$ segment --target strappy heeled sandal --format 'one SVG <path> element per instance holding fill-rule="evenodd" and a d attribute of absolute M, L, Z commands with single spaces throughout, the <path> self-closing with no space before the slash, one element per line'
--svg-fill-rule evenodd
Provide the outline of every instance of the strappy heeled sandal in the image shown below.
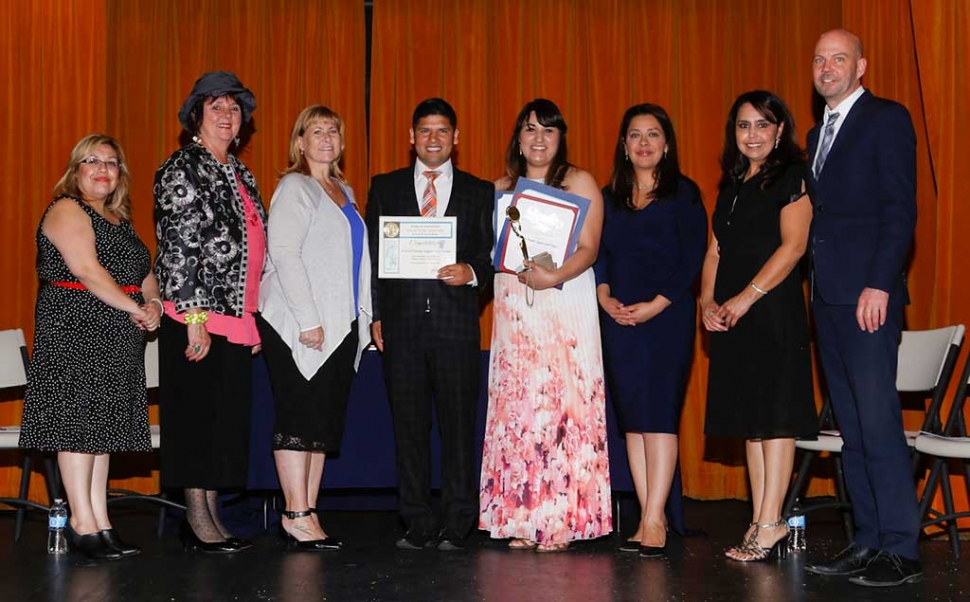
<path fill-rule="evenodd" d="M 745 554 L 748 556 L 742 558 L 738 557 L 728 556 L 729 559 L 739 562 L 763 562 L 775 558 L 785 558 L 787 555 L 787 543 L 789 530 L 787 521 L 783 518 L 774 523 L 757 525 L 753 537 L 740 548 L 737 551 L 741 554 Z M 757 541 L 757 535 L 760 529 L 771 529 L 780 527 L 785 526 L 785 534 L 769 548 L 762 547 Z"/>
<path fill-rule="evenodd" d="M 730 547 L 724 551 L 724 555 L 729 558 L 732 558 L 730 554 L 744 553 L 748 545 L 752 542 L 756 540 L 758 532 L 758 525 L 756 521 L 753 521 L 748 523 L 748 528 L 754 527 L 749 536 L 744 538 L 740 544 Z"/>

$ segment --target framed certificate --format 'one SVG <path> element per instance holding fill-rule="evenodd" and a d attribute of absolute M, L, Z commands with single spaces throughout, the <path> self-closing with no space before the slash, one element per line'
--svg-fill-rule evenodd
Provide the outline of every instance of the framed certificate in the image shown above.
<path fill-rule="evenodd" d="M 400 279 L 437 279 L 438 270 L 442 267 L 456 262 L 457 240 L 457 217 L 381 216 L 379 238 L 379 278 Z"/>
<path fill-rule="evenodd" d="M 498 236 L 493 262 L 496 270 L 511 273 L 519 273 L 523 268 L 523 239 L 530 258 L 542 253 L 548 253 L 557 266 L 561 266 L 575 251 L 580 233 L 590 206 L 589 200 L 543 184 L 520 178 L 510 202 L 504 208 L 506 197 L 496 193 L 496 220 L 502 227 L 496 229 Z M 506 214 L 507 207 L 515 207 L 518 214 L 518 222 L 515 228 Z"/>

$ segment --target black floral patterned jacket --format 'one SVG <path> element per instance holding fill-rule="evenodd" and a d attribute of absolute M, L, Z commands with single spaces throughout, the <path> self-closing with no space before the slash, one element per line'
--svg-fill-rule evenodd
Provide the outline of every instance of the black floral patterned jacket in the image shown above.
<path fill-rule="evenodd" d="M 248 242 L 243 202 L 235 183 L 236 176 L 247 191 L 261 217 L 265 233 L 266 215 L 253 174 L 234 156 L 230 155 L 230 164 L 220 164 L 208 150 L 199 144 L 192 143 L 176 151 L 157 169 L 154 185 L 157 254 L 154 267 L 163 300 L 174 302 L 177 312 L 200 308 L 227 316 L 242 317 L 246 285 L 248 254 Z"/>

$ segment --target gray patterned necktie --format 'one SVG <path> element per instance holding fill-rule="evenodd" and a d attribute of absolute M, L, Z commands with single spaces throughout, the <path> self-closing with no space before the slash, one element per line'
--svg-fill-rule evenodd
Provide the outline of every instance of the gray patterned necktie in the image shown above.
<path fill-rule="evenodd" d="M 817 180 L 823 168 L 824 163 L 831 148 L 833 142 L 835 131 L 835 124 L 840 114 L 836 112 L 830 113 L 824 128 L 822 142 L 818 152 L 815 167 L 814 174 Z"/>

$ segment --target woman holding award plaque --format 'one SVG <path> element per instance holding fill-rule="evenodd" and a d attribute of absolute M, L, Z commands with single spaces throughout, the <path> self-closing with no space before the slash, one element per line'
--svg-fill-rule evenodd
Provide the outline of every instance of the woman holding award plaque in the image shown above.
<path fill-rule="evenodd" d="M 592 176 L 567 162 L 566 124 L 557 106 L 549 100 L 537 99 L 525 105 L 518 116 L 506 154 L 506 175 L 496 182 L 497 190 L 513 190 L 523 177 L 590 200 L 575 250 L 559 267 L 523 258 L 524 271 L 518 274 L 496 273 L 489 389 L 489 404 L 483 453 L 480 526 L 496 538 L 510 538 L 509 548 L 553 552 L 566 551 L 571 541 L 596 538 L 610 533 L 612 520 L 605 411 L 605 391 L 593 271 L 602 227 L 602 197 Z M 528 226 L 519 224 L 508 235 L 529 241 Z M 527 251 L 527 245 L 509 242 L 509 252 Z"/>
<path fill-rule="evenodd" d="M 627 453 L 641 511 L 639 527 L 619 549 L 650 557 L 664 555 L 666 540 L 665 509 L 669 496 L 675 529 L 680 512 L 680 488 L 672 489 L 678 461 L 678 429 L 693 354 L 696 318 L 694 294 L 690 288 L 700 272 L 707 241 L 707 219 L 697 185 L 680 173 L 676 135 L 666 111 L 657 105 L 643 104 L 628 108 L 622 120 L 616 143 L 612 178 L 604 193 L 605 217 L 600 250 L 595 269 L 601 317 L 605 362 L 612 402 L 626 439 Z"/>

